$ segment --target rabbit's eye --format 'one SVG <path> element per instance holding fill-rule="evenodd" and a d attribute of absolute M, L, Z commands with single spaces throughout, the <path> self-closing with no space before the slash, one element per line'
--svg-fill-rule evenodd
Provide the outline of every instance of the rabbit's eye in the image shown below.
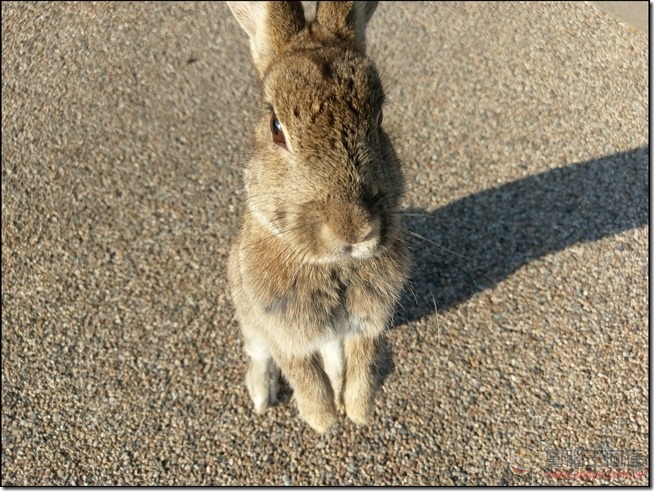
<path fill-rule="evenodd" d="M 272 138 L 274 143 L 283 148 L 286 149 L 285 135 L 284 134 L 279 121 L 275 115 L 273 114 L 271 118 L 271 132 Z"/>

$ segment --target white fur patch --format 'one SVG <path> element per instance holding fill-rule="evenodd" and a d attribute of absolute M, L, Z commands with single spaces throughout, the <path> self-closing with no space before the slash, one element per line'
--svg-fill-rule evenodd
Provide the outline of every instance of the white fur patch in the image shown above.
<path fill-rule="evenodd" d="M 329 378 L 333 388 L 340 388 L 344 371 L 344 354 L 342 340 L 341 338 L 337 338 L 324 343 L 320 348 L 320 352 L 323 359 L 324 369 Z"/>
<path fill-rule="evenodd" d="M 266 343 L 262 340 L 250 340 L 246 343 L 245 350 L 246 354 L 255 360 L 264 360 L 269 358 L 272 356 L 270 351 Z"/>

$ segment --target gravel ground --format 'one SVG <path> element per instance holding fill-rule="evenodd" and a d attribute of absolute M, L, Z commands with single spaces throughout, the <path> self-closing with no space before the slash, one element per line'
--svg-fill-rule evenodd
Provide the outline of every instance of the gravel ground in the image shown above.
<path fill-rule="evenodd" d="M 255 76 L 244 35 L 223 3 L 126 3 L 34 4 L 2 2 L 2 485 L 392 484 L 397 485 L 558 484 L 648 484 L 648 169 L 648 38 L 587 3 L 384 3 L 370 24 L 368 43 L 390 90 L 384 123 L 405 161 L 410 190 L 406 195 L 407 227 L 427 240 L 409 237 L 415 260 L 413 279 L 389 335 L 392 363 L 377 401 L 375 423 L 361 428 L 344 419 L 326 436 L 316 436 L 299 418 L 287 386 L 280 403 L 263 417 L 254 415 L 242 380 L 246 365 L 226 286 L 226 252 L 237 227 L 241 169 L 251 151 L 249 143 L 257 105 Z"/>

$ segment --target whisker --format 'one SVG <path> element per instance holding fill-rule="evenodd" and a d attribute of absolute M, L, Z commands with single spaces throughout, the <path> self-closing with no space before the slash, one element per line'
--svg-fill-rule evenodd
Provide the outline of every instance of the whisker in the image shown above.
<path fill-rule="evenodd" d="M 447 252 L 462 258 L 467 259 L 471 259 L 471 258 L 467 256 L 453 251 L 428 239 L 421 235 L 409 230 L 405 231 L 410 235 L 425 241 Z"/>
<path fill-rule="evenodd" d="M 435 216 L 433 213 L 427 212 L 422 213 L 420 212 L 406 212 L 402 210 L 398 210 L 396 211 L 388 211 L 387 213 L 394 215 L 405 216 L 409 217 L 414 216 L 425 218 L 430 222 L 447 227 L 446 234 L 464 242 L 468 239 L 463 235 L 463 234 L 451 229 L 452 225 L 451 221 L 446 220 L 439 216 Z"/>
<path fill-rule="evenodd" d="M 425 241 L 436 247 L 445 251 L 452 254 L 465 259 L 472 259 L 469 257 L 455 252 L 428 239 L 423 236 L 412 231 L 404 228 L 398 227 L 392 227 L 398 229 L 412 236 Z"/>
<path fill-rule="evenodd" d="M 407 282 L 407 287 L 408 289 L 411 293 L 414 299 L 416 305 L 418 305 L 418 300 L 416 294 L 416 292 L 411 282 Z"/>
<path fill-rule="evenodd" d="M 430 214 L 428 213 L 411 212 L 407 212 L 400 210 L 398 211 L 387 211 L 387 213 L 392 215 L 409 216 L 417 216 L 421 217 L 430 216 Z"/>
<path fill-rule="evenodd" d="M 426 184 L 420 184 L 422 185 L 415 186 L 405 189 L 401 192 L 385 196 L 380 200 L 380 203 L 383 203 L 397 197 L 404 195 L 410 191 L 416 189 L 425 185 Z"/>
<path fill-rule="evenodd" d="M 437 336 L 438 343 L 440 344 L 440 331 L 439 318 L 438 311 L 435 299 L 432 291 L 429 289 L 431 297 L 433 302 L 436 320 Z"/>

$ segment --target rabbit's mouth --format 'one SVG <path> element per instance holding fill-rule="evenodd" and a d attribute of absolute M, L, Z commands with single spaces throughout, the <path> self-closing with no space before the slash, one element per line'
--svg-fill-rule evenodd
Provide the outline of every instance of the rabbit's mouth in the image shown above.
<path fill-rule="evenodd" d="M 378 247 L 367 248 L 348 246 L 343 246 L 340 250 L 330 255 L 322 255 L 311 258 L 307 258 L 306 264 L 323 265 L 328 264 L 343 263 L 354 260 L 363 261 L 371 259 L 381 254 L 386 249 Z"/>
<path fill-rule="evenodd" d="M 364 242 L 352 245 L 345 246 L 346 252 L 349 256 L 358 259 L 368 259 L 373 257 L 378 254 L 380 250 L 379 245 L 379 240 L 376 236 L 375 238 Z"/>
<path fill-rule="evenodd" d="M 378 235 L 367 240 L 353 244 L 344 244 L 332 245 L 330 252 L 326 254 L 324 253 L 317 256 L 310 261 L 315 264 L 329 264 L 346 262 L 352 260 L 369 260 L 383 253 L 387 248 L 381 244 Z"/>
<path fill-rule="evenodd" d="M 349 244 L 341 246 L 338 252 L 334 256 L 334 260 L 338 261 L 350 258 L 358 259 L 362 260 L 369 259 L 377 255 L 379 251 L 379 249 L 375 243 L 365 244 L 357 244 L 351 245 Z"/>

